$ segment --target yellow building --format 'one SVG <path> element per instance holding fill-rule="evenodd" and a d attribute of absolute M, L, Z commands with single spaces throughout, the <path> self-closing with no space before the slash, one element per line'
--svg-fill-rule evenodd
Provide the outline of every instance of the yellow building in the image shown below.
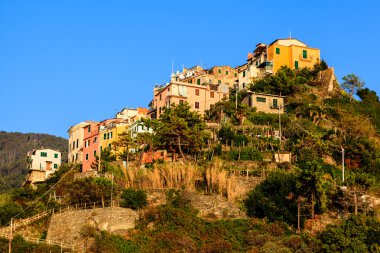
<path fill-rule="evenodd" d="M 287 66 L 292 69 L 296 69 L 308 67 L 309 68 L 313 68 L 315 64 L 320 62 L 320 50 L 316 48 L 309 47 L 304 43 L 296 39 L 290 38 L 286 39 L 278 39 L 273 42 L 268 46 L 267 51 L 267 61 L 272 64 L 274 74 L 282 66 Z"/>
<path fill-rule="evenodd" d="M 112 144 L 116 141 L 118 141 L 121 134 L 128 130 L 128 124 L 125 120 L 121 119 L 110 119 L 104 121 L 100 123 L 99 131 L 100 147 L 101 150 L 105 148 L 111 148 L 111 151 L 114 155 L 116 152 L 116 154 L 123 151 L 121 148 L 117 148 Z"/>

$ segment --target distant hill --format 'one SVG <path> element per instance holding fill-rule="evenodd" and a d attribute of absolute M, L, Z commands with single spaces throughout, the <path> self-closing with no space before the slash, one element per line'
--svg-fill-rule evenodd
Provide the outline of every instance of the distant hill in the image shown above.
<path fill-rule="evenodd" d="M 46 134 L 26 133 L 0 131 L 0 192 L 10 187 L 17 187 L 21 185 L 25 179 L 27 171 L 26 155 L 28 151 L 44 147 L 59 150 L 63 153 L 62 156 L 65 160 L 67 156 L 67 139 Z"/>

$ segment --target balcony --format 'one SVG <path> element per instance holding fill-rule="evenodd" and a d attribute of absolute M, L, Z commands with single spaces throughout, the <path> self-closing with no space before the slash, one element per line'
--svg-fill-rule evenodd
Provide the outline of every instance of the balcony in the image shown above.
<path fill-rule="evenodd" d="M 309 55 L 306 57 L 305 58 L 303 54 L 299 54 L 299 60 L 302 61 L 311 62 L 313 60 L 313 56 L 311 55 Z"/>

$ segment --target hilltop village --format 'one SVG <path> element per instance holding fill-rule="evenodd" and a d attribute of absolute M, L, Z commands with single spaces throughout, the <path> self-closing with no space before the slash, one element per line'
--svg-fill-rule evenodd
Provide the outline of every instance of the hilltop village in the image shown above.
<path fill-rule="evenodd" d="M 190 110 L 198 113 L 203 116 L 218 103 L 229 99 L 230 91 L 238 92 L 245 91 L 244 96 L 239 102 L 251 108 L 255 108 L 257 112 L 262 112 L 272 114 L 284 114 L 284 97 L 281 93 L 269 94 L 249 91 L 248 87 L 256 80 L 266 76 L 275 74 L 281 67 L 285 66 L 294 70 L 313 67 L 321 62 L 320 50 L 309 46 L 299 40 L 292 38 L 286 39 L 278 39 L 269 44 L 258 43 L 253 52 L 249 52 L 245 63 L 237 67 L 225 66 L 215 66 L 209 69 L 205 69 L 200 66 L 196 66 L 172 73 L 168 83 L 154 87 L 151 101 L 148 108 L 139 107 L 135 108 L 124 108 L 112 118 L 97 122 L 87 120 L 70 127 L 68 131 L 69 138 L 68 149 L 68 163 L 82 163 L 82 172 L 86 172 L 99 169 L 93 166 L 97 160 L 101 159 L 100 152 L 104 149 L 108 149 L 115 154 L 125 152 L 119 147 L 115 148 L 115 143 L 127 132 L 132 138 L 136 138 L 139 133 L 153 133 L 153 129 L 145 124 L 145 119 L 159 119 L 167 107 L 188 103 Z M 45 178 L 61 164 L 55 161 L 52 168 L 49 164 L 51 159 L 57 152 L 53 150 L 39 150 L 40 154 L 39 160 L 44 156 L 46 161 L 36 165 L 35 170 L 30 170 L 30 175 L 28 179 L 28 183 L 43 181 L 43 176 L 36 176 L 46 170 Z M 154 159 L 165 159 L 160 150 L 150 158 L 148 153 L 143 158 L 143 162 Z M 215 126 L 215 120 L 207 120 L 207 125 L 211 128 Z M 276 128 L 277 139 L 279 133 Z M 289 155 L 286 161 L 290 162 Z M 330 76 L 334 77 L 333 72 Z"/>
<path fill-rule="evenodd" d="M 147 107 L 123 108 L 112 118 L 98 122 L 86 120 L 68 128 L 68 157 L 55 148 L 41 148 L 30 151 L 27 156 L 28 174 L 24 187 L 14 191 L 0 202 L 0 235 L 11 240 L 14 234 L 21 236 L 13 243 L 19 247 L 32 247 L 37 252 L 61 252 L 66 249 L 76 252 L 333 252 L 379 252 L 380 174 L 380 102 L 376 92 L 364 87 L 364 81 L 354 74 L 345 75 L 340 85 L 333 70 L 321 56 L 320 50 L 294 38 L 276 39 L 270 44 L 259 43 L 238 66 L 215 66 L 208 69 L 196 66 L 171 73 L 167 83 L 153 87 L 152 99 Z M 0 239 L 0 252 L 9 241 Z M 45 247 L 33 245 L 36 241 L 45 243 Z M 2 216 L 1 210 L 7 210 Z"/>

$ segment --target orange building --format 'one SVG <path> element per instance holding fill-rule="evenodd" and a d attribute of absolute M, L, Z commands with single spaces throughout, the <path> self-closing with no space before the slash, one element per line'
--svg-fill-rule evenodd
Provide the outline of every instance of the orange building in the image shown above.
<path fill-rule="evenodd" d="M 84 136 L 83 143 L 84 141 L 83 150 L 82 172 L 86 172 L 90 170 L 91 170 L 91 166 L 96 160 L 98 155 L 99 149 L 99 141 L 98 137 L 99 131 L 99 123 L 97 122 L 91 122 L 83 127 L 84 131 Z"/>

